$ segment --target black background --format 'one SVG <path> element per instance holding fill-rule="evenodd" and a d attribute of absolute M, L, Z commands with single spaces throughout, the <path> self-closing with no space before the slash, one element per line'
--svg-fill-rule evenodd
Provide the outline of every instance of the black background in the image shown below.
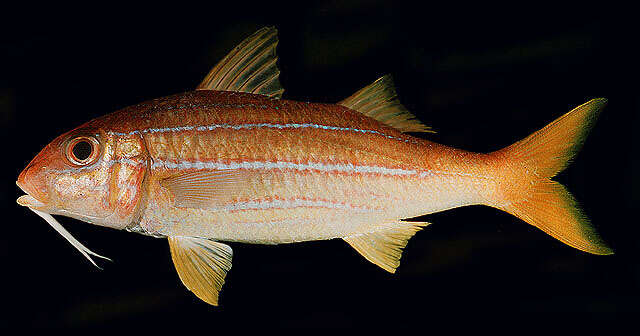
<path fill-rule="evenodd" d="M 630 9 L 518 2 L 512 6 L 418 5 L 410 2 L 354 1 L 302 1 L 296 4 L 237 2 L 199 6 L 178 2 L 169 6 L 124 4 L 38 5 L 11 7 L 2 11 L 0 46 L 0 139 L 3 147 L 0 248 L 2 308 L 0 328 L 50 327 L 98 330 L 132 328 L 161 329 L 186 326 L 214 333 L 285 327 L 417 327 L 426 335 L 435 325 L 467 329 L 507 327 L 519 332 L 533 327 L 550 328 L 550 321 L 569 330 L 604 325 L 609 329 L 638 314 L 640 267 L 637 260 L 640 229 L 634 212 L 638 199 L 638 106 L 637 27 Z M 92 118 L 144 100 L 193 89 L 215 63 L 244 38 L 265 25 L 274 25 L 280 30 L 279 63 L 286 99 L 335 103 L 388 72 L 394 76 L 402 102 L 438 134 L 421 135 L 440 143 L 484 153 L 511 144 L 590 98 L 605 97 L 610 101 L 574 163 L 556 178 L 572 191 L 605 239 L 617 251 L 614 256 L 592 256 L 566 246 L 512 216 L 484 206 L 462 208 L 422 217 L 433 224 L 410 241 L 397 274 L 391 275 L 368 263 L 341 240 L 270 246 L 234 244 L 234 264 L 221 295 L 221 307 L 210 307 L 183 288 L 173 268 L 166 241 L 85 224 L 65 217 L 60 220 L 71 233 L 93 250 L 112 258 L 116 263 L 101 262 L 102 272 L 91 265 L 42 220 L 14 202 L 21 193 L 14 183 L 20 171 L 38 151 L 56 136 Z"/>

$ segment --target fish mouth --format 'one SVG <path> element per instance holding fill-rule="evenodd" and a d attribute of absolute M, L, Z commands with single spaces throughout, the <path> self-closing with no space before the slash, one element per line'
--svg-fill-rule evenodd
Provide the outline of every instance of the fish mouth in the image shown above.
<path fill-rule="evenodd" d="M 36 207 L 43 208 L 48 202 L 48 193 L 46 183 L 46 178 L 43 176 L 42 169 L 37 168 L 33 161 L 19 174 L 15 184 L 26 194 L 17 199 L 17 204 L 28 207 Z"/>
<path fill-rule="evenodd" d="M 41 208 L 45 206 L 45 204 L 37 200 L 37 199 L 30 195 L 26 194 L 26 195 L 21 196 L 16 200 L 19 205 L 32 208 Z"/>
<path fill-rule="evenodd" d="M 29 186 L 24 184 L 24 182 L 19 179 L 16 182 L 16 184 L 20 189 L 26 193 L 26 194 L 19 197 L 16 201 L 19 205 L 31 208 L 38 208 L 42 209 L 42 208 L 46 207 L 46 204 L 35 197 L 31 195 Z"/>

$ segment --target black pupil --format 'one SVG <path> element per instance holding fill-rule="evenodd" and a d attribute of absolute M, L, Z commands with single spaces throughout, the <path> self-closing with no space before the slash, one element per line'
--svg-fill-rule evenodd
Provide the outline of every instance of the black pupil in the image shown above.
<path fill-rule="evenodd" d="M 81 141 L 74 145 L 74 146 L 72 150 L 74 155 L 77 160 L 82 161 L 86 160 L 87 159 L 91 156 L 92 150 L 92 146 L 89 142 L 85 141 Z"/>

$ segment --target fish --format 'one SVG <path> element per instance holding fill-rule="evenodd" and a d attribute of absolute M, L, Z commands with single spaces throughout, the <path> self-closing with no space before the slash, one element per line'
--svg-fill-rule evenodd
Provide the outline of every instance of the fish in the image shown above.
<path fill-rule="evenodd" d="M 143 102 L 97 118 L 63 134 L 44 147 L 18 176 L 17 184 L 25 193 L 16 200 L 45 220 L 92 263 L 92 257 L 105 258 L 79 243 L 52 215 L 61 215 L 92 224 L 166 239 L 179 279 L 194 295 L 208 304 L 219 305 L 219 294 L 232 265 L 233 251 L 228 243 L 280 244 L 341 238 L 368 261 L 393 274 L 399 266 L 402 253 L 410 238 L 430 224 L 410 219 L 462 206 L 483 205 L 505 211 L 570 246 L 593 255 L 613 254 L 566 187 L 551 179 L 565 168 L 577 154 L 607 101 L 603 98 L 592 99 L 510 146 L 488 153 L 475 153 L 443 145 L 409 134 L 434 132 L 406 109 L 399 100 L 391 76 L 386 75 L 336 104 L 303 102 L 283 99 L 277 64 L 277 28 L 265 27 L 248 37 L 216 64 L 195 90 Z"/>

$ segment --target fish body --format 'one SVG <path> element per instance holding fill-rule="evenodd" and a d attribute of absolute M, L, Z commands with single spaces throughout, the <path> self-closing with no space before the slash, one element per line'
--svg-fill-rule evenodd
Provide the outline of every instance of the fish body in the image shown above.
<path fill-rule="evenodd" d="M 141 103 L 90 121 L 52 141 L 19 175 L 17 183 L 27 194 L 17 200 L 42 217 L 92 261 L 89 255 L 98 256 L 69 235 L 50 214 L 73 217 L 89 223 L 167 238 L 175 266 L 183 283 L 201 299 L 216 306 L 225 275 L 231 267 L 232 250 L 224 241 L 261 244 L 276 244 L 342 238 L 368 260 L 390 272 L 395 272 L 407 240 L 429 223 L 405 221 L 405 219 L 467 205 L 480 204 L 507 211 L 569 245 L 594 254 L 613 253 L 595 232 L 567 189 L 550 179 L 565 168 L 569 160 L 576 154 L 606 100 L 597 98 L 572 110 L 539 131 L 506 148 L 490 153 L 471 153 L 405 134 L 430 131 L 401 105 L 388 75 L 334 105 L 283 100 L 275 63 L 276 29 L 266 28 L 249 37 L 213 68 L 197 90 Z"/>
<path fill-rule="evenodd" d="M 282 243 L 335 238 L 370 232 L 400 220 L 464 205 L 483 203 L 495 175 L 491 171 L 491 156 L 467 152 L 406 135 L 358 112 L 339 105 L 310 103 L 268 98 L 252 94 L 217 91 L 195 91 L 159 99 L 131 107 L 88 123 L 86 129 L 101 130 L 114 144 L 139 139 L 130 158 L 105 162 L 112 170 L 125 168 L 145 175 L 145 183 L 136 189 L 146 193 L 131 210 L 138 213 L 127 217 L 138 221 L 126 224 L 154 235 L 182 235 L 251 243 Z M 238 186 L 221 186 L 213 202 L 192 201 L 193 207 L 176 206 L 175 200 L 161 182 L 173 176 L 205 171 L 229 173 L 236 177 Z"/>

